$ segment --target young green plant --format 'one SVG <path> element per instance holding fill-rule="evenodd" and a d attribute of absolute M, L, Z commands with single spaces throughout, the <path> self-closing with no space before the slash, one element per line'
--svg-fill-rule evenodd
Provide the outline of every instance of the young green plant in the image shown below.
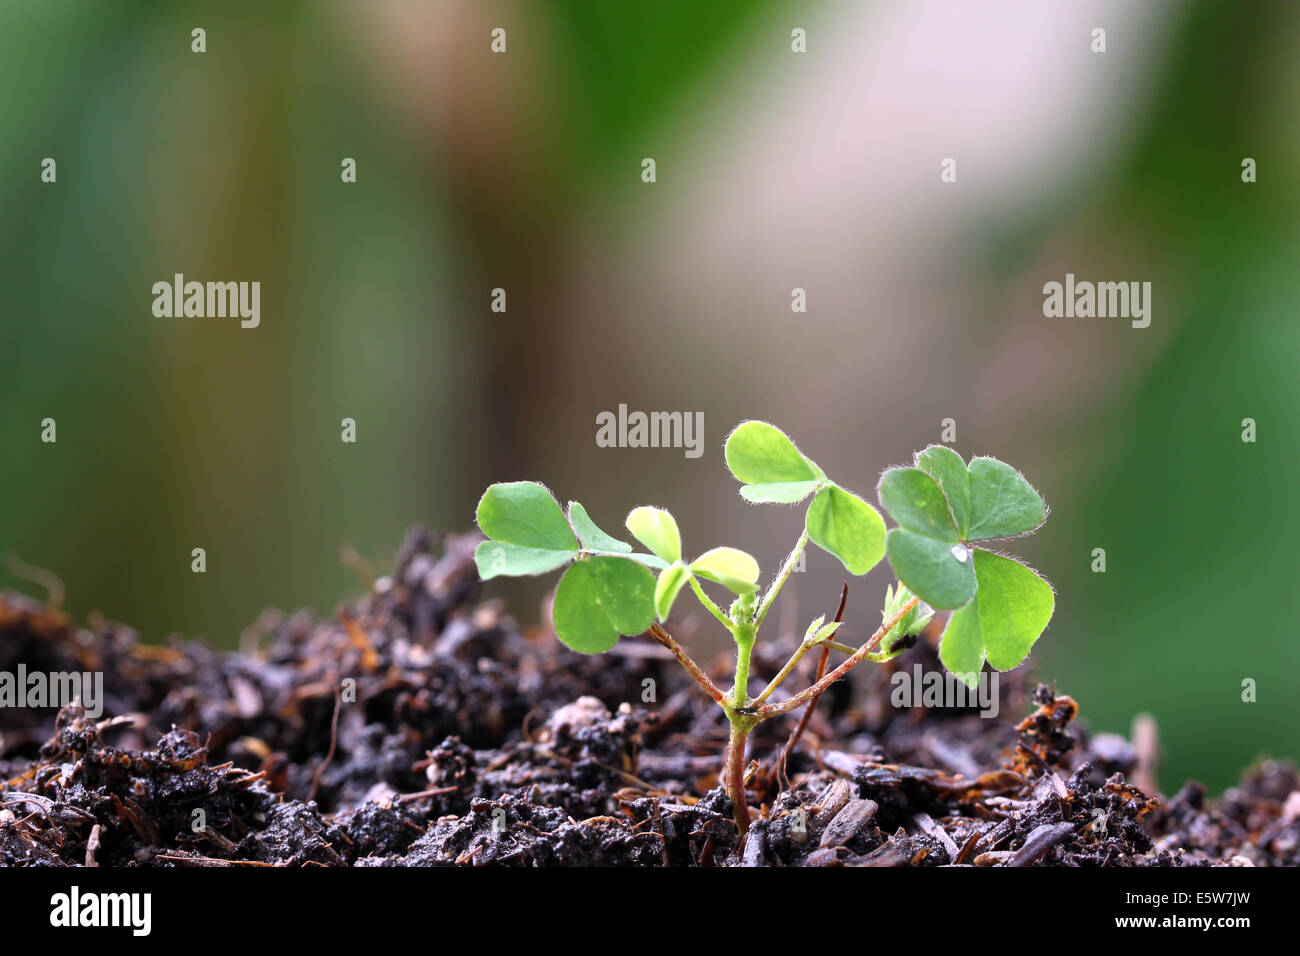
<path fill-rule="evenodd" d="M 725 442 L 725 459 L 747 502 L 793 505 L 808 501 L 802 534 L 760 597 L 758 561 L 740 549 L 719 546 L 687 560 L 676 520 L 662 508 L 643 506 L 631 510 L 624 525 L 645 552 L 600 530 L 580 503 L 570 502 L 566 511 L 542 484 L 527 481 L 493 484 L 477 506 L 477 523 L 487 539 L 477 547 L 476 561 L 483 580 L 503 575 L 537 575 L 566 567 L 553 598 L 552 619 L 557 638 L 575 651 L 594 654 L 610 650 L 621 637 L 647 633 L 665 647 L 722 710 L 731 730 L 721 779 L 734 804 L 736 824 L 743 836 L 750 822 L 744 786 L 746 742 L 756 725 L 810 703 L 864 659 L 882 661 L 903 652 L 933 613 L 920 603 L 961 610 L 955 638 L 945 637 L 944 666 L 968 665 L 977 657 L 1004 668 L 1014 650 L 1041 615 L 1036 597 L 1031 610 L 1021 609 L 1015 588 L 1028 585 L 1000 562 L 1022 566 L 981 549 L 958 558 L 957 548 L 1024 522 L 1024 517 L 987 488 L 985 459 L 976 459 L 969 468 L 947 448 L 930 448 L 917 457 L 942 475 L 943 485 L 924 468 L 900 469 L 921 475 L 884 476 L 881 500 L 901 526 L 888 533 L 877 509 L 833 481 L 780 430 L 762 421 L 738 425 Z M 751 660 L 762 624 L 810 542 L 836 557 L 851 575 L 866 574 L 888 553 L 902 584 L 888 590 L 882 625 L 864 644 L 854 649 L 833 640 L 841 621 L 814 620 L 788 661 L 755 697 L 749 694 Z M 737 649 L 732 687 L 724 692 L 662 626 L 685 588 L 729 633 Z M 779 702 L 771 698 L 807 654 L 817 648 L 823 653 L 817 680 Z M 825 658 L 832 650 L 847 656 L 827 672 Z M 1013 638 L 1005 634 L 1008 612 L 1019 630 Z M 705 587 L 724 589 L 726 609 Z"/>

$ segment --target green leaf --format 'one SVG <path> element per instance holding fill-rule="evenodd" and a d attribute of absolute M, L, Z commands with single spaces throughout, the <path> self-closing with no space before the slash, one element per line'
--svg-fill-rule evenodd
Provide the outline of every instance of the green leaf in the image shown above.
<path fill-rule="evenodd" d="M 985 653 L 979 621 L 979 611 L 977 602 L 973 601 L 952 614 L 941 639 L 940 658 L 948 672 L 959 678 L 971 688 L 975 687 L 985 660 Z"/>
<path fill-rule="evenodd" d="M 726 461 L 733 475 L 743 483 L 799 482 L 819 479 L 823 476 L 819 469 L 803 455 L 783 432 L 768 423 L 757 421 L 748 421 L 737 426 L 727 438 L 724 450 Z"/>
<path fill-rule="evenodd" d="M 969 470 L 960 455 L 945 445 L 931 445 L 916 456 L 916 465 L 934 479 L 946 498 L 949 512 L 962 538 L 967 540 L 970 521 L 971 502 Z"/>
<path fill-rule="evenodd" d="M 556 569 L 573 559 L 575 552 L 532 548 L 499 541 L 487 540 L 479 543 L 474 554 L 480 578 L 485 581 L 498 576 L 540 575 Z"/>
<path fill-rule="evenodd" d="M 655 555 L 638 552 L 631 552 L 626 554 L 626 558 L 634 561 L 656 572 L 661 571 L 672 563 L 664 560 Z"/>
<path fill-rule="evenodd" d="M 536 482 L 523 481 L 493 484 L 485 492 L 478 505 L 476 515 L 479 526 L 488 537 L 497 541 L 536 549 L 577 552 L 579 543 L 558 502 L 546 487 Z"/>
<path fill-rule="evenodd" d="M 885 524 L 879 513 L 865 501 L 834 484 L 820 491 L 809 507 L 806 517 L 806 528 L 811 540 L 839 559 L 850 573 L 856 575 L 865 574 L 881 560 L 885 552 Z"/>
<path fill-rule="evenodd" d="M 574 562 L 558 584 L 553 604 L 552 619 L 559 640 L 575 651 L 592 654 L 608 651 L 617 643 L 619 636 L 639 634 L 648 629 L 654 618 L 656 581 L 646 568 L 628 558 L 607 556 L 596 556 Z"/>
<path fill-rule="evenodd" d="M 666 620 L 673 604 L 681 589 L 688 581 L 690 577 L 690 570 L 680 563 L 674 563 L 665 568 L 658 576 L 654 595 L 655 611 L 658 618 L 662 621 Z"/>
<path fill-rule="evenodd" d="M 900 581 L 925 602 L 935 608 L 946 609 L 958 608 L 967 603 L 975 593 L 976 579 L 972 560 L 968 550 L 963 545 L 940 540 L 900 528 L 893 528 L 888 533 L 886 547 L 891 564 Z"/>
<path fill-rule="evenodd" d="M 977 596 L 981 628 L 987 659 L 991 665 L 1000 670 L 1008 670 L 1017 666 L 1024 660 L 1050 621 L 1054 611 L 1054 595 L 1049 584 L 1032 570 L 1016 560 L 981 549 L 975 549 L 975 564 L 978 583 Z"/>
<path fill-rule="evenodd" d="M 710 550 L 699 556 L 690 566 L 692 571 L 701 576 L 725 586 L 737 594 L 752 592 L 756 589 L 760 571 L 757 561 L 749 554 L 738 549 L 727 547 L 719 547 Z"/>
<path fill-rule="evenodd" d="M 843 622 L 833 621 L 819 627 L 813 636 L 811 643 L 818 644 L 832 637 Z"/>
<path fill-rule="evenodd" d="M 970 525 L 967 540 L 976 540 L 1015 536 L 1031 531 L 1042 525 L 1046 518 L 1046 507 L 1044 501 L 1022 475 L 1009 465 L 991 457 L 975 457 L 969 465 L 971 506 Z"/>
<path fill-rule="evenodd" d="M 742 496 L 755 503 L 794 503 L 802 500 L 817 489 L 826 476 L 817 465 L 801 453 L 788 436 L 772 425 L 758 421 L 748 421 L 737 426 L 727 438 L 724 453 L 729 468 L 734 476 L 746 486 L 741 489 Z"/>
<path fill-rule="evenodd" d="M 626 520 L 627 529 L 653 553 L 670 564 L 681 560 L 681 542 L 679 529 L 671 514 L 665 510 L 649 506 L 642 506 L 632 510 Z"/>
<path fill-rule="evenodd" d="M 740 489 L 740 496 L 753 503 L 770 503 L 791 504 L 799 502 L 823 487 L 824 481 L 799 481 L 797 482 L 771 482 L 743 485 Z"/>
<path fill-rule="evenodd" d="M 934 478 L 918 468 L 894 468 L 885 472 L 880 481 L 878 493 L 882 505 L 903 529 L 928 537 L 952 543 L 960 540 L 960 535 L 951 515 L 944 495 Z"/>
<path fill-rule="evenodd" d="M 949 672 L 961 675 L 979 672 L 985 659 L 998 670 L 1008 670 L 1022 663 L 1051 619 L 1054 608 L 1054 596 L 1050 585 L 1029 568 L 1014 560 L 982 549 L 974 549 L 974 562 L 978 587 L 975 601 L 951 616 L 941 644 L 941 658 Z"/>
<path fill-rule="evenodd" d="M 894 644 L 907 635 L 922 633 L 933 617 L 933 610 L 926 602 L 920 601 L 904 614 L 883 638 L 879 646 L 883 653 L 891 653 Z M 886 597 L 882 611 L 882 624 L 886 623 L 902 610 L 912 599 L 915 595 L 905 584 L 900 583 L 896 591 L 892 585 L 887 587 Z"/>
<path fill-rule="evenodd" d="M 576 532 L 583 548 L 595 551 L 626 553 L 632 552 L 631 545 L 614 538 L 597 527 L 581 504 L 571 500 L 568 507 L 569 520 Z"/>

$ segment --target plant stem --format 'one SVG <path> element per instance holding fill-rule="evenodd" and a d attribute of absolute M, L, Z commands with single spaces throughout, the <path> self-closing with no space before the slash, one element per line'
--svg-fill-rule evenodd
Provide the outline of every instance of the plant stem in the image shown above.
<path fill-rule="evenodd" d="M 829 686 L 843 677 L 872 650 L 883 638 L 919 601 L 919 597 L 913 597 L 908 603 L 878 629 L 853 655 L 812 685 L 795 695 L 776 705 L 764 703 L 752 708 L 743 708 L 741 712 L 755 716 L 761 721 L 793 710 L 821 694 Z"/>
<path fill-rule="evenodd" d="M 698 582 L 693 573 L 688 575 L 689 582 L 697 598 L 706 609 L 726 627 L 730 630 L 733 625 L 732 621 L 708 595 Z"/>
<path fill-rule="evenodd" d="M 806 641 L 802 641 L 799 646 L 777 675 L 773 678 L 759 695 L 755 698 L 754 703 L 759 704 L 766 700 L 780 685 L 797 665 L 803 657 L 814 645 Z"/>
<path fill-rule="evenodd" d="M 786 775 L 786 767 L 789 756 L 798 744 L 818 703 L 819 696 L 815 696 L 809 702 L 779 755 L 777 762 L 777 773 L 783 787 L 789 786 Z M 825 674 L 828 665 L 830 648 L 844 646 L 828 641 L 823 643 L 817 667 L 814 683 L 821 680 Z M 844 582 L 834 621 L 842 623 L 848 596 L 848 582 Z M 852 650 L 844 647 L 851 654 Z"/>
<path fill-rule="evenodd" d="M 744 786 L 745 752 L 749 729 L 742 719 L 732 717 L 731 728 L 726 761 L 726 788 L 733 803 L 734 817 L 740 837 L 743 839 L 749 827 L 749 812 Z"/>
<path fill-rule="evenodd" d="M 746 707 L 749 703 L 747 691 L 752 651 L 755 640 L 755 634 L 752 625 L 733 625 L 733 637 L 737 646 L 737 653 L 734 684 L 732 689 L 730 705 L 737 710 Z"/>
<path fill-rule="evenodd" d="M 669 650 L 678 663 L 695 679 L 715 703 L 722 704 L 726 696 L 714 683 L 703 670 L 658 623 L 652 622 L 648 632 L 656 641 Z"/>
<path fill-rule="evenodd" d="M 793 570 L 795 564 L 805 549 L 809 541 L 809 535 L 805 529 L 776 577 L 771 584 L 754 616 L 754 624 L 756 629 L 760 626 L 779 592 Z"/>

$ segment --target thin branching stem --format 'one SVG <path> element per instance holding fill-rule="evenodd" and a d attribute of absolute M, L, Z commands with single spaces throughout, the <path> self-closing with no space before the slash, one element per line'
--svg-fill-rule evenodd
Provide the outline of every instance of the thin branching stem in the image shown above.
<path fill-rule="evenodd" d="M 725 700 L 725 695 L 708 676 L 704 671 L 658 623 L 652 623 L 648 632 L 654 639 L 668 650 L 678 662 L 700 685 L 715 703 L 721 704 Z"/>
<path fill-rule="evenodd" d="M 785 770 L 789 756 L 798 744 L 816 708 L 819 696 L 812 697 L 798 720 L 778 758 L 777 765 L 777 773 L 783 787 L 788 785 Z M 854 653 L 853 649 L 832 641 L 822 642 L 822 648 L 817 667 L 814 682 L 821 680 L 826 672 L 829 659 L 829 649 L 843 649 L 850 654 Z M 843 585 L 839 602 L 834 618 L 834 622 L 842 622 L 846 607 L 849 588 L 847 580 Z"/>
<path fill-rule="evenodd" d="M 908 603 L 880 627 L 854 654 L 812 685 L 782 702 L 774 705 L 766 703 L 750 708 L 743 708 L 740 712 L 757 717 L 760 721 L 792 711 L 818 696 L 828 687 L 845 676 L 850 670 L 864 659 L 893 627 L 919 602 L 919 598 L 913 597 Z"/>
<path fill-rule="evenodd" d="M 809 536 L 806 529 L 802 533 L 795 546 L 788 556 L 783 566 L 765 594 L 754 616 L 755 627 L 760 626 L 784 584 L 792 572 L 795 565 L 805 549 L 809 541 Z"/>
<path fill-rule="evenodd" d="M 702 588 L 694 574 L 690 572 L 688 576 L 691 587 L 700 603 L 729 630 L 733 627 L 733 623 L 730 619 Z"/>

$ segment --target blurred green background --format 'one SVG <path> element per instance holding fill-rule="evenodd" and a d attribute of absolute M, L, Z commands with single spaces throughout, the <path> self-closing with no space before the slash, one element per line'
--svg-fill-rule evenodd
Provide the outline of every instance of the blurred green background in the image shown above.
<path fill-rule="evenodd" d="M 62 1 L 0 5 L 0 463 L 0 551 L 58 574 L 74 613 L 102 612 L 155 640 L 183 632 L 229 647 L 266 606 L 328 611 L 362 585 L 339 555 L 348 546 L 382 569 L 410 523 L 467 530 L 479 492 L 492 480 L 540 478 L 613 530 L 630 505 L 653 502 L 676 512 L 694 552 L 723 542 L 750 549 L 774 569 L 799 531 L 797 513 L 744 506 L 720 458 L 725 432 L 745 417 L 776 421 L 827 469 L 860 492 L 956 419 L 958 451 L 999 456 L 1023 468 L 1054 508 L 1047 526 L 1017 549 L 1058 587 L 1058 610 L 1032 666 L 1078 700 L 1094 728 L 1124 731 L 1139 710 L 1159 719 L 1166 788 L 1192 775 L 1219 789 L 1259 754 L 1297 755 L 1300 683 L 1289 599 L 1300 513 L 1296 489 L 1300 151 L 1300 5 L 1288 2 L 709 2 L 319 0 L 255 4 Z M 262 282 L 262 326 L 245 331 L 230 319 L 155 319 L 150 286 L 179 272 L 193 279 Z M 1153 282 L 1152 325 L 1042 316 L 1042 286 L 1070 272 L 1082 279 Z M 705 453 L 595 447 L 595 415 L 619 407 L 705 413 Z M 841 576 L 820 552 L 797 579 L 784 627 L 830 609 Z M 882 567 L 854 589 L 849 626 L 871 629 L 888 574 Z M 526 623 L 537 621 L 539 589 L 494 587 Z M 207 548 L 207 574 L 190 573 L 193 547 Z M 358 443 L 340 442 L 342 418 L 357 419 Z M 342 158 L 357 159 L 358 182 L 340 182 Z M 40 442 L 43 418 L 57 419 L 58 443 Z M 1241 182 L 1242 158 L 1258 161 L 1258 183 Z M 489 51 L 494 27 L 507 29 L 507 53 Z M 0 584 L 41 592 L 7 567 Z M 957 183 L 940 182 L 940 162 L 957 159 Z M 808 313 L 791 313 L 793 288 L 807 290 Z M 44 157 L 57 160 L 57 183 L 39 181 Z M 192 28 L 206 29 L 207 53 L 191 53 Z M 1107 573 L 1089 571 L 1095 547 L 1107 549 Z M 657 160 L 657 183 L 641 182 L 642 158 Z M 1242 679 L 1258 681 L 1258 702 L 1241 702 Z M 1258 442 L 1241 442 L 1244 417 L 1258 422 Z M 793 28 L 807 31 L 807 53 L 791 52 Z M 496 287 L 507 290 L 508 312 L 489 310 Z M 1091 51 L 1093 28 L 1106 29 L 1106 53 Z"/>

